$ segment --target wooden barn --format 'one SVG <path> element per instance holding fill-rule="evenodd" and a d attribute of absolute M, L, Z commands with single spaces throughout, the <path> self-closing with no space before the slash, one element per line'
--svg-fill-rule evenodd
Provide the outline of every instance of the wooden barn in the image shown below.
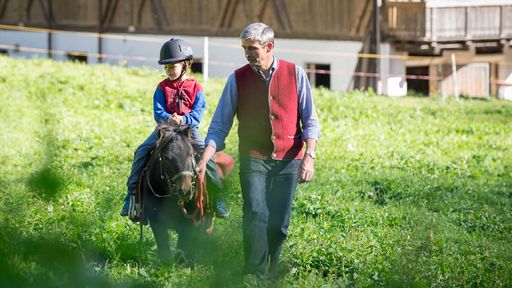
<path fill-rule="evenodd" d="M 405 95 L 410 90 L 429 95 L 450 95 L 457 94 L 480 97 L 512 98 L 512 54 L 509 50 L 512 38 L 512 0 L 186 0 L 0 0 L 0 52 L 14 56 L 32 57 L 36 55 L 58 59 L 70 59 L 92 63 L 102 62 L 157 67 L 156 59 L 161 43 L 170 37 L 182 37 L 192 45 L 195 52 L 195 71 L 214 77 L 225 77 L 236 67 L 245 63 L 238 39 L 239 33 L 247 24 L 260 21 L 271 25 L 276 30 L 276 56 L 296 62 L 307 70 L 313 85 L 322 86 L 341 91 L 371 87 L 384 94 L 395 96 Z"/>
<path fill-rule="evenodd" d="M 411 78 L 407 80 L 409 89 L 431 94 L 452 95 L 458 93 L 464 95 L 482 97 L 496 96 L 502 98 L 512 99 L 510 92 L 512 81 L 512 52 L 510 48 L 512 36 L 512 0 L 441 0 L 419 1 L 396 1 L 387 1 L 385 30 L 386 40 L 397 51 L 404 51 L 409 56 L 405 63 L 406 69 L 406 75 L 430 75 L 428 80 Z"/>

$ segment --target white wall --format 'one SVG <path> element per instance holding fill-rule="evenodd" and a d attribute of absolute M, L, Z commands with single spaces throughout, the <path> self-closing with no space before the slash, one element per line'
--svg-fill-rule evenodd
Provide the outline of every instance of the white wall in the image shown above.
<path fill-rule="evenodd" d="M 499 69 L 498 79 L 503 79 L 503 85 L 499 86 L 498 91 L 498 97 L 502 99 L 512 100 L 512 65 L 509 63 L 512 63 L 512 49 L 507 47 L 504 51 L 505 60 L 499 64 Z"/>
<path fill-rule="evenodd" d="M 56 33 L 52 34 L 52 50 L 61 51 L 74 52 L 78 52 L 92 54 L 97 54 L 98 41 L 96 37 L 85 36 L 79 33 L 66 32 L 64 33 Z M 52 56 L 52 58 L 59 60 L 66 60 L 68 55 L 59 53 Z M 96 63 L 98 58 L 94 57 L 88 56 L 88 63 Z M 45 43 L 47 44 L 47 39 Z"/>
<path fill-rule="evenodd" d="M 47 33 L 29 32 L 22 32 L 12 31 L 0 30 L 0 45 L 6 45 L 24 47 L 29 47 L 34 49 L 43 51 L 43 53 L 37 53 L 26 51 L 18 51 L 11 49 L 6 49 L 9 50 L 9 55 L 17 57 L 17 56 L 30 58 L 33 57 L 46 57 L 46 51 L 43 50 L 47 48 Z"/>
<path fill-rule="evenodd" d="M 407 82 L 405 77 L 406 73 L 406 64 L 405 66 L 406 52 L 397 52 L 390 44 L 386 43 L 382 43 L 380 46 L 380 54 L 388 55 L 397 57 L 384 57 L 380 59 L 380 70 L 381 78 L 380 78 L 382 90 L 381 89 L 382 94 L 390 96 L 405 96 L 407 93 Z"/>
<path fill-rule="evenodd" d="M 278 58 L 294 62 L 306 69 L 307 63 L 322 64 L 329 64 L 331 68 L 331 89 L 339 91 L 345 91 L 353 87 L 349 87 L 351 78 L 357 64 L 357 55 L 363 43 L 347 41 L 302 40 L 282 39 L 277 38 L 275 42 L 275 54 Z M 172 37 L 182 38 L 192 46 L 196 59 L 203 59 L 203 37 L 149 35 L 117 34 L 115 35 L 107 35 L 102 41 L 103 53 L 106 57 L 103 62 L 114 64 L 122 63 L 131 66 L 145 66 L 157 69 L 161 69 L 157 62 L 162 43 Z M 238 38 L 218 37 L 209 37 L 209 77 L 226 78 L 235 68 L 247 64 Z M 78 52 L 88 53 L 88 63 L 97 63 L 98 39 L 94 33 L 57 32 L 52 34 L 53 51 Z M 40 53 L 22 51 L 18 52 L 8 49 L 10 56 L 19 57 L 46 57 L 47 33 L 41 32 L 9 31 L 0 30 L 0 44 L 40 49 Z M 66 53 L 53 54 L 54 59 L 62 60 L 66 59 Z M 139 41 L 135 38 L 144 39 L 144 41 Z M 107 36 L 116 37 L 114 39 Z"/>
<path fill-rule="evenodd" d="M 337 91 L 346 91 L 352 89 L 349 85 L 351 81 L 353 72 L 354 72 L 358 61 L 357 54 L 361 50 L 362 44 L 361 42 L 348 41 L 306 40 L 276 39 L 275 44 L 276 49 L 275 52 L 276 57 L 291 61 L 306 69 L 306 63 L 325 64 L 331 64 L 331 89 Z"/>

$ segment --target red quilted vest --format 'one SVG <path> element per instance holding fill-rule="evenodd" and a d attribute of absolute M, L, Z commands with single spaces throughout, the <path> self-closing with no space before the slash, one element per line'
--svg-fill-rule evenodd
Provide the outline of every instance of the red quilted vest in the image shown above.
<path fill-rule="evenodd" d="M 188 78 L 182 81 L 178 81 L 174 82 L 167 78 L 158 84 L 158 88 L 164 92 L 166 103 L 166 112 L 170 114 L 176 113 L 179 115 L 184 115 L 190 113 L 194 103 L 197 93 L 203 90 L 203 89 L 199 82 L 192 78 Z M 179 105 L 180 101 L 179 102 L 179 93 L 181 93 L 181 105 Z"/>
<path fill-rule="evenodd" d="M 295 64 L 279 59 L 278 67 L 274 72 L 269 88 L 263 79 L 253 71 L 249 63 L 235 71 L 238 98 L 237 103 L 237 116 L 239 123 L 238 131 L 239 137 L 239 150 L 241 155 L 247 155 L 261 159 L 287 160 L 303 158 L 302 148 L 304 144 L 302 138 L 302 131 L 300 123 L 300 116 L 298 110 L 298 99 L 296 79 Z"/>

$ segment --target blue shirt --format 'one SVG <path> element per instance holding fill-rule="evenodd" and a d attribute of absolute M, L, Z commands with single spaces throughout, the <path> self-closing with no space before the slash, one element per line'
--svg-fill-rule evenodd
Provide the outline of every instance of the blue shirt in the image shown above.
<path fill-rule="evenodd" d="M 184 123 L 188 125 L 193 128 L 197 128 L 201 122 L 206 106 L 204 91 L 199 91 L 196 95 L 192 108 L 190 113 L 182 115 Z M 166 106 L 166 101 L 164 93 L 161 89 L 157 87 L 153 99 L 153 104 L 154 118 L 157 124 L 163 121 L 167 121 L 172 115 L 167 112 L 165 108 Z"/>
<path fill-rule="evenodd" d="M 218 150 L 222 150 L 225 146 L 224 142 L 233 124 L 233 120 L 237 109 L 237 90 L 235 73 L 231 73 L 228 78 L 209 127 L 205 142 Z M 310 84 L 306 74 L 300 66 L 295 65 L 299 107 L 299 113 L 302 125 L 302 140 L 311 139 L 318 140 L 320 136 L 318 118 L 314 106 Z M 278 62 L 275 57 L 268 77 L 265 77 L 261 71 L 254 70 L 259 75 L 266 81 L 267 85 L 270 85 L 270 81 L 273 76 L 273 72 L 277 69 Z"/>

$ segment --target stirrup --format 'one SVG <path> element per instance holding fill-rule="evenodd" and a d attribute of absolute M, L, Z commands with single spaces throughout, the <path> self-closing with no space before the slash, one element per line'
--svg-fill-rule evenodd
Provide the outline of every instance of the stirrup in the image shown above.
<path fill-rule="evenodd" d="M 130 193 L 130 203 L 128 212 L 128 216 L 131 221 L 135 223 L 139 222 L 141 218 L 141 210 L 140 203 L 136 203 L 136 198 L 135 193 Z"/>

